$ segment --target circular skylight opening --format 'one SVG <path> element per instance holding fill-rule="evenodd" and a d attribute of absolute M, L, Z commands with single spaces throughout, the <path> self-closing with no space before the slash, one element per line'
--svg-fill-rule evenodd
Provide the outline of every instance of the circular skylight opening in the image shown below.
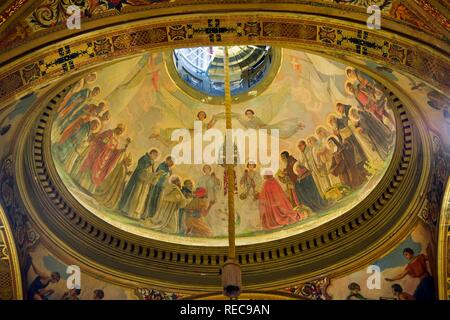
<path fill-rule="evenodd" d="M 225 81 L 224 66 L 224 47 L 216 46 L 208 47 L 184 48 L 174 50 L 173 54 L 175 67 L 179 75 L 187 85 L 204 94 L 211 97 L 224 96 L 224 85 Z M 270 46 L 252 46 L 236 46 L 228 47 L 230 66 L 230 72 L 231 94 L 234 96 L 249 92 L 259 84 L 263 80 L 270 70 L 272 65 L 273 51 Z"/>

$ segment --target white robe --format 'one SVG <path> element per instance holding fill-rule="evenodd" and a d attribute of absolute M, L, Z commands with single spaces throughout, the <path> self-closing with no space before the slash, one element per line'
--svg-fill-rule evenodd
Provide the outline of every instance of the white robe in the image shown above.
<path fill-rule="evenodd" d="M 220 181 L 217 177 L 214 177 L 210 175 L 204 175 L 199 178 L 199 179 L 197 183 L 197 187 L 202 187 L 206 189 L 207 191 L 208 200 L 211 202 L 216 202 L 217 200 L 217 195 L 221 188 Z"/>
<path fill-rule="evenodd" d="M 163 189 L 161 201 L 160 202 L 156 214 L 151 218 L 149 218 L 144 221 L 144 225 L 152 229 L 167 233 L 175 234 L 179 233 L 180 229 L 179 209 L 186 207 L 191 200 L 184 197 L 183 193 L 181 192 L 180 188 L 172 183 L 166 183 Z"/>

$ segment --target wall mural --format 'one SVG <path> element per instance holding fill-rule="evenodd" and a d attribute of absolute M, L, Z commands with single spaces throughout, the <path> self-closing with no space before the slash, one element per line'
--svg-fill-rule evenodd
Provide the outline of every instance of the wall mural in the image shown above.
<path fill-rule="evenodd" d="M 409 96 L 414 98 L 414 103 L 421 108 L 425 119 L 428 119 L 428 127 L 432 129 L 432 131 L 441 133 L 439 136 L 443 143 L 448 148 L 450 145 L 450 100 L 445 92 L 437 90 L 433 87 L 418 78 L 403 72 L 395 71 L 387 67 L 379 65 L 371 61 L 370 61 L 349 57 L 348 61 L 361 65 L 364 65 L 379 75 L 394 82 L 401 87 L 404 92 Z"/>
<path fill-rule="evenodd" d="M 281 290 L 310 300 L 436 300 L 435 279 L 435 264 L 436 259 L 431 229 L 429 225 L 420 221 L 408 237 L 389 253 L 365 268 L 351 274 L 338 278 L 325 277 L 314 279 L 306 283 L 300 284 Z M 380 273 L 374 272 L 377 267 Z"/>
<path fill-rule="evenodd" d="M 372 264 L 378 266 L 381 272 L 379 286 L 370 278 L 373 274 L 373 271 L 368 272 L 367 268 L 341 278 L 332 279 L 332 280 L 327 292 L 335 300 L 423 300 L 432 300 L 436 299 L 435 281 L 436 279 L 434 262 L 436 261 L 432 247 L 433 245 L 429 227 L 420 221 L 411 234 L 398 246 L 391 252 Z"/>
<path fill-rule="evenodd" d="M 35 103 L 38 98 L 43 92 L 43 90 L 37 90 L 36 92 L 32 92 L 23 97 L 19 100 L 1 110 L 0 113 L 0 143 L 2 147 L 0 151 L 0 159 L 3 159 L 4 156 L 10 153 L 13 145 L 12 141 L 15 136 L 15 133 L 18 127 L 18 123 L 22 120 L 25 113 L 32 104 Z"/>
<path fill-rule="evenodd" d="M 139 298 L 133 289 L 120 287 L 110 283 L 102 281 L 87 275 L 80 268 L 80 282 L 72 281 L 69 277 L 73 272 L 67 272 L 68 265 L 77 265 L 77 262 L 69 263 L 63 262 L 50 253 L 42 244 L 40 244 L 30 252 L 27 258 L 27 262 L 24 268 L 24 275 L 26 279 L 26 293 L 25 298 L 29 300 L 135 300 Z"/>
<path fill-rule="evenodd" d="M 91 73 L 74 86 L 60 104 L 52 130 L 52 152 L 57 171 L 70 192 L 87 208 L 108 222 L 125 230 L 156 239 L 194 244 L 224 245 L 227 222 L 226 189 L 227 183 L 222 165 L 176 164 L 169 156 L 173 147 L 180 142 L 170 140 L 173 129 L 186 128 L 192 133 L 194 120 L 201 121 L 204 130 L 210 128 L 225 129 L 223 107 L 196 100 L 181 91 L 166 71 L 164 53 L 153 53 L 130 59 Z M 383 175 L 391 159 L 395 137 L 395 121 L 380 84 L 360 71 L 320 57 L 298 51 L 283 49 L 283 62 L 277 75 L 268 89 L 245 103 L 233 102 L 233 128 L 280 129 L 280 170 L 260 174 L 259 165 L 249 158 L 235 168 L 236 176 L 235 183 L 238 243 L 253 243 L 287 236 L 315 227 L 351 209 L 371 192 Z"/>

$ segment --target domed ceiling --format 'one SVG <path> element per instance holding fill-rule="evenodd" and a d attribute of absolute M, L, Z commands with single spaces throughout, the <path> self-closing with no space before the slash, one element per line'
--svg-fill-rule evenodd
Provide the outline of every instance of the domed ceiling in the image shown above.
<path fill-rule="evenodd" d="M 213 128 L 225 132 L 225 108 L 201 89 L 196 96 L 181 89 L 186 83 L 170 52 L 148 53 L 93 70 L 71 88 L 58 107 L 58 115 L 53 122 L 51 140 L 54 163 L 61 179 L 71 194 L 87 209 L 110 224 L 129 232 L 153 239 L 181 244 L 219 246 L 227 244 L 227 183 L 223 165 L 195 162 L 192 154 L 192 164 L 179 162 L 173 150 L 182 143 L 192 143 L 183 138 L 170 139 L 175 129 L 186 129 L 192 138 L 193 149 L 204 153 L 209 144 L 205 140 L 199 150 L 194 145 L 194 121 L 199 121 L 202 133 Z M 261 170 L 265 165 L 247 155 L 237 154 L 241 164 L 236 164 L 235 196 L 237 245 L 259 243 L 291 236 L 319 226 L 344 214 L 368 196 L 383 176 L 393 154 L 395 135 L 395 119 L 380 84 L 360 71 L 313 54 L 283 48 L 270 48 L 279 50 L 280 64 L 269 63 L 261 76 L 268 86 L 249 86 L 232 97 L 232 124 L 235 129 L 265 129 L 271 134 L 278 128 L 279 148 L 270 147 L 263 151 L 280 161 L 269 170 Z M 241 72 L 242 81 L 249 81 L 245 72 Z M 210 52 L 222 52 L 214 48 Z"/>

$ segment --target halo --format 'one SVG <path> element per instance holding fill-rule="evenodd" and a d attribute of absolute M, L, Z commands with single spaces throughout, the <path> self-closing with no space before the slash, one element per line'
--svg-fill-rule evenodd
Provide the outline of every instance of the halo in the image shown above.
<path fill-rule="evenodd" d="M 317 135 L 319 134 L 319 130 L 324 130 L 328 135 L 330 134 L 328 129 L 323 125 L 318 125 L 320 126 L 317 126 L 315 130 L 315 134 Z"/>
<path fill-rule="evenodd" d="M 88 83 L 92 83 L 96 81 L 98 77 L 98 76 L 97 72 L 91 72 L 87 74 L 85 78 L 86 79 L 87 79 L 88 76 L 94 75 L 95 77 L 95 79 L 90 81 L 86 80 L 86 82 Z"/>
<path fill-rule="evenodd" d="M 184 178 L 181 179 L 181 176 L 180 178 L 183 186 L 184 182 L 188 180 L 191 181 L 191 182 L 193 186 L 193 190 L 195 190 L 195 181 L 192 177 L 188 177 Z"/>
<path fill-rule="evenodd" d="M 181 182 L 180 183 L 183 181 L 180 176 L 173 174 L 175 175 L 171 175 L 169 178 L 169 182 L 171 183 L 176 179 L 177 179 Z"/>
<path fill-rule="evenodd" d="M 316 143 L 318 139 L 314 134 L 310 134 L 312 135 L 308 135 L 305 140 L 306 140 L 307 143 L 308 139 L 312 138 L 315 139 Z"/>
<path fill-rule="evenodd" d="M 350 81 L 346 81 L 344 86 L 346 93 L 353 96 L 354 94 L 348 90 L 348 86 L 349 84 L 353 86 L 353 83 Z"/>
<path fill-rule="evenodd" d="M 246 164 L 246 167 L 250 166 L 248 165 L 253 165 L 257 166 L 257 162 L 254 160 L 248 160 Z"/>
<path fill-rule="evenodd" d="M 123 131 L 127 130 L 126 129 L 126 125 L 123 123 L 118 123 L 116 127 L 117 128 L 122 130 Z"/>
<path fill-rule="evenodd" d="M 300 161 L 296 161 L 293 166 L 293 170 L 296 175 L 300 174 L 299 173 L 298 167 L 301 166 L 305 167 L 306 168 Z"/>
<path fill-rule="evenodd" d="M 350 119 L 355 120 L 359 120 L 360 118 L 358 114 L 358 118 L 354 117 L 352 114 L 354 110 L 358 111 L 358 108 L 354 106 L 352 106 L 349 111 L 349 115 Z"/>
<path fill-rule="evenodd" d="M 94 129 L 92 129 L 91 134 L 92 133 L 97 133 L 101 130 L 102 124 L 101 126 L 101 122 L 98 118 L 94 118 L 90 121 L 93 122 L 94 122 L 94 121 L 98 123 L 97 127 Z M 90 127 L 92 128 L 92 126 Z"/>
<path fill-rule="evenodd" d="M 339 119 L 340 118 L 338 114 L 334 112 L 332 112 L 328 114 L 326 120 L 327 118 L 327 124 L 329 124 L 331 118 L 333 117 L 337 119 Z"/>
<path fill-rule="evenodd" d="M 202 110 L 198 111 L 196 115 L 197 119 L 199 118 L 199 114 L 202 113 L 204 113 L 205 117 L 205 119 L 207 119 L 207 115 L 206 111 Z"/>
<path fill-rule="evenodd" d="M 348 71 L 351 70 L 356 72 L 356 69 L 352 67 L 349 66 L 345 68 L 345 74 L 348 80 L 349 79 L 353 79 L 348 76 Z M 354 81 L 357 80 L 355 77 Z"/>
<path fill-rule="evenodd" d="M 158 160 L 160 157 L 161 156 L 161 152 L 159 148 L 153 147 L 147 152 L 149 153 L 153 150 L 155 150 L 158 154 L 157 158 L 154 160 Z"/>
<path fill-rule="evenodd" d="M 330 138 L 335 138 L 336 140 L 336 141 L 340 142 L 340 139 L 338 138 L 339 137 L 333 134 L 332 134 L 330 135 L 326 138 L 327 143 L 328 143 Z"/>

